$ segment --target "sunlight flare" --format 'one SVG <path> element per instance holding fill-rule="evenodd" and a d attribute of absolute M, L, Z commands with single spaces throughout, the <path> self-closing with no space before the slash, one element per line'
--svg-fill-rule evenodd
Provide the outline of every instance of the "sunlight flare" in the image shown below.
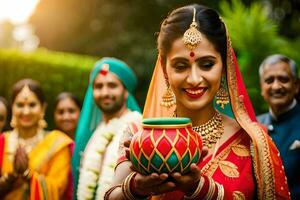
<path fill-rule="evenodd" d="M 8 20 L 14 23 L 22 23 L 26 22 L 34 10 L 39 0 L 0 0 L 0 21 L 7 20 Z"/>

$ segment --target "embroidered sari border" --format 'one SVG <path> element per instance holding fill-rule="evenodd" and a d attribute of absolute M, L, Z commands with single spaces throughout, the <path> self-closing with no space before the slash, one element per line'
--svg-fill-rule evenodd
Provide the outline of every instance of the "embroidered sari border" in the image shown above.
<path fill-rule="evenodd" d="M 274 172 L 274 168 L 273 164 L 271 160 L 269 145 L 265 135 L 261 128 L 256 123 L 252 121 L 247 110 L 243 100 L 244 96 L 240 96 L 239 92 L 238 82 L 237 78 L 240 78 L 236 66 L 237 66 L 234 54 L 229 37 L 228 36 L 227 49 L 227 78 L 229 90 L 233 111 L 236 118 L 238 122 L 244 130 L 248 133 L 251 138 L 254 148 L 254 171 L 257 183 L 258 193 L 259 199 L 275 199 L 275 187 Z"/>
<path fill-rule="evenodd" d="M 231 150 L 231 147 L 241 142 L 242 138 L 237 136 L 240 136 L 242 128 L 237 133 L 230 138 L 224 143 L 222 144 L 223 148 L 220 152 L 218 149 L 218 152 L 213 160 L 211 160 L 211 157 L 212 155 L 206 159 L 207 162 L 203 166 L 201 170 L 202 173 L 210 177 L 212 177 L 218 167 L 218 163 L 222 160 L 226 159 Z M 225 145 L 224 147 L 225 143 L 227 143 L 226 146 Z"/>

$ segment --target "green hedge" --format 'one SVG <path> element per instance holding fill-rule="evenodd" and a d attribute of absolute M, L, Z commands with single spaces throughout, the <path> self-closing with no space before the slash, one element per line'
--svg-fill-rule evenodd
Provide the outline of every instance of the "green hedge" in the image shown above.
<path fill-rule="evenodd" d="M 53 106 L 56 95 L 63 91 L 69 91 L 73 93 L 81 99 L 83 98 L 88 82 L 90 71 L 94 64 L 97 58 L 88 56 L 77 55 L 68 53 L 55 52 L 42 49 L 30 53 L 26 53 L 16 50 L 0 50 L 0 75 L 1 79 L 0 90 L 0 95 L 5 97 L 10 100 L 12 85 L 17 81 L 24 78 L 31 78 L 40 82 L 45 93 L 48 105 L 47 109 L 46 118 L 50 129 L 53 128 Z"/>

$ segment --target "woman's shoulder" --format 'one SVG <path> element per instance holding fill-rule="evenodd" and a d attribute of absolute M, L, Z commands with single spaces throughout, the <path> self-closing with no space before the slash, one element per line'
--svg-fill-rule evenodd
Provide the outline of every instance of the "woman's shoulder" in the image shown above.
<path fill-rule="evenodd" d="M 43 139 L 47 140 L 56 141 L 61 141 L 67 144 L 69 144 L 73 143 L 73 140 L 66 134 L 61 131 L 57 130 L 53 130 L 49 131 L 45 131 L 45 138 Z"/>
<path fill-rule="evenodd" d="M 223 116 L 224 132 L 227 138 L 229 138 L 241 130 L 241 127 L 235 119 L 231 118 L 226 115 L 221 115 Z"/>
<path fill-rule="evenodd" d="M 125 117 L 123 117 L 125 122 L 129 123 L 133 122 L 137 122 L 137 123 L 141 121 L 142 119 L 142 114 L 136 111 L 129 111 L 131 112 L 126 112 L 128 113 L 123 116 Z"/>

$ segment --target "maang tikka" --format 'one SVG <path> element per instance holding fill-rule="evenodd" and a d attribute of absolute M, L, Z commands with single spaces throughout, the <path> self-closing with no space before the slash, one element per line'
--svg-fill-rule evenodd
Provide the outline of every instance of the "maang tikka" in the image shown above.
<path fill-rule="evenodd" d="M 195 19 L 196 17 L 196 10 L 197 9 L 193 8 L 194 13 L 193 14 L 193 20 L 191 24 L 190 25 L 189 29 L 186 30 L 183 36 L 183 43 L 191 50 L 192 50 L 200 43 L 202 39 L 202 35 L 200 31 L 197 29 L 198 25 Z"/>

